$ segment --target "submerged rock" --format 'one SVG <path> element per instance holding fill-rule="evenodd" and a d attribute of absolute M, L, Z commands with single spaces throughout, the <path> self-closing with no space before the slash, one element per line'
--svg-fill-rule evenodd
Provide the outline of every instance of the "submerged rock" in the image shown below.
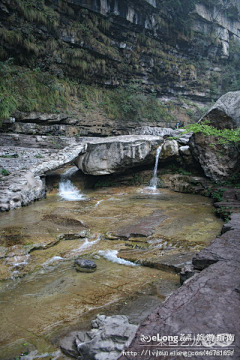
<path fill-rule="evenodd" d="M 166 253 L 159 251 L 159 247 L 155 248 L 146 252 L 146 251 L 136 249 L 132 250 L 126 250 L 124 249 L 119 252 L 120 257 L 126 260 L 134 262 L 143 266 L 154 268 L 165 271 L 172 271 L 180 274 L 182 268 L 192 259 L 194 253 L 189 251 L 190 252 L 179 252 L 181 253 L 175 251 L 171 253 Z"/>
<path fill-rule="evenodd" d="M 163 213 L 162 211 L 158 210 L 157 210 L 148 216 L 143 217 L 145 218 L 140 218 L 136 221 L 135 222 L 121 227 L 114 232 L 114 235 L 118 238 L 128 239 L 131 237 L 147 237 L 153 234 L 156 227 L 160 225 L 163 221 L 167 219 L 167 218 Z"/>
<path fill-rule="evenodd" d="M 74 261 L 74 265 L 77 271 L 81 272 L 85 272 L 88 273 L 96 271 L 97 267 L 96 263 L 92 260 L 80 258 L 81 259 L 77 259 Z"/>

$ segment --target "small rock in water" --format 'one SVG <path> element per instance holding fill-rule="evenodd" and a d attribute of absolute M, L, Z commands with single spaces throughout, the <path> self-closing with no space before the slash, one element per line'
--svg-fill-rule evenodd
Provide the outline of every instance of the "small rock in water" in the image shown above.
<path fill-rule="evenodd" d="M 97 266 L 96 263 L 92 260 L 80 258 L 78 259 L 76 259 L 74 263 L 76 270 L 80 272 L 84 272 L 88 273 L 96 271 Z"/>
<path fill-rule="evenodd" d="M 73 240 L 81 238 L 86 238 L 89 232 L 88 230 L 82 230 L 76 233 L 60 234 L 57 236 L 58 241 L 59 240 Z"/>
<path fill-rule="evenodd" d="M 111 232 L 107 232 L 105 235 L 105 239 L 110 240 L 118 240 L 119 238 L 120 237 L 116 236 Z"/>

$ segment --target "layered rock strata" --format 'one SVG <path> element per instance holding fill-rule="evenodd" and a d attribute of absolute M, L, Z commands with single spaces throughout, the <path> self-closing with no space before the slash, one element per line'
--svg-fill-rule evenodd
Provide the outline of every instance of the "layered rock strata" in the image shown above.
<path fill-rule="evenodd" d="M 1 59 L 14 58 L 15 63 L 35 65 L 60 77 L 67 75 L 81 80 L 87 78 L 88 82 L 97 83 L 108 86 L 117 86 L 122 83 L 128 83 L 133 80 L 144 88 L 153 89 L 163 96 L 173 96 L 182 95 L 197 99 L 204 100 L 211 98 L 211 87 L 213 79 L 221 88 L 222 84 L 219 79 L 223 66 L 222 59 L 228 59 L 233 40 L 239 41 L 239 2 L 235 0 L 228 4 L 224 1 L 218 1 L 217 5 L 202 0 L 196 4 L 187 1 L 181 6 L 164 1 L 138 0 L 125 1 L 95 0 L 88 1 L 82 0 L 70 0 L 62 2 L 55 0 L 36 4 L 26 4 L 21 0 L 17 2 L 0 0 L 1 10 Z M 206 70 L 203 59 L 209 60 L 214 63 Z M 27 34 L 23 23 L 27 26 Z"/>

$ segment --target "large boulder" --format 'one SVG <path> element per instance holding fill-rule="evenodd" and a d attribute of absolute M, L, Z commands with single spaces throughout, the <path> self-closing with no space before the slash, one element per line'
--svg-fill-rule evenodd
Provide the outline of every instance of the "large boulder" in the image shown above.
<path fill-rule="evenodd" d="M 156 152 L 156 148 L 163 142 L 163 138 L 158 136 L 140 135 L 127 135 L 125 136 L 111 137 L 109 138 L 92 140 L 87 144 L 85 153 L 79 155 L 75 163 L 84 173 L 94 175 L 105 175 L 122 172 L 127 169 L 148 164 L 154 163 Z"/>
<path fill-rule="evenodd" d="M 220 97 L 216 102 L 205 115 L 201 120 L 210 120 L 211 125 L 219 129 L 225 129 L 223 128 L 234 129 L 240 126 L 240 91 L 233 92 L 229 92 Z"/>
<path fill-rule="evenodd" d="M 237 144 L 219 144 L 214 136 L 206 136 L 202 133 L 194 133 L 190 141 L 190 145 L 191 151 L 196 160 L 199 162 L 206 176 L 215 181 L 223 180 L 238 171 L 240 166 L 240 159 L 239 155 L 240 149 L 240 142 Z M 230 92 L 224 95 L 218 100 L 201 120 L 202 121 L 208 120 L 210 125 L 215 127 L 218 129 L 237 129 L 240 125 L 240 91 L 235 92 Z"/>
<path fill-rule="evenodd" d="M 212 180 L 215 181 L 223 180 L 236 173 L 239 168 L 240 164 L 240 160 L 239 156 L 240 146 L 235 144 L 221 144 L 217 143 L 215 137 L 211 136 L 206 136 L 202 133 L 197 133 L 192 136 L 190 143 L 191 152 L 195 158 L 200 164 L 203 170 L 205 175 Z"/>

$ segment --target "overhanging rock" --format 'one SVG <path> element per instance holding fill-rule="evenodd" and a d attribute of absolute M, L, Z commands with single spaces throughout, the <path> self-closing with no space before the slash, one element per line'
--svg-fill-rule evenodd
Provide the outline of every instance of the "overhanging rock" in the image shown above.
<path fill-rule="evenodd" d="M 96 175 L 105 175 L 122 172 L 130 168 L 150 164 L 154 162 L 157 147 L 163 142 L 163 138 L 158 136 L 140 135 L 127 135 L 125 136 L 121 136 L 102 139 L 97 139 L 92 141 L 87 144 L 85 153 L 79 155 L 75 163 L 79 169 L 83 171 L 85 174 Z"/>

